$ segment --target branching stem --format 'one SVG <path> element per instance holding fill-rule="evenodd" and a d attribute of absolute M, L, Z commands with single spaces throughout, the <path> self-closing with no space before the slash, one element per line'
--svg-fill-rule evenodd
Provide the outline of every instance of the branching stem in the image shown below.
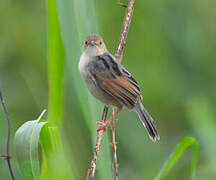
<path fill-rule="evenodd" d="M 6 155 L 1 155 L 0 157 L 2 157 L 6 158 L 8 165 L 9 171 L 12 178 L 14 180 L 16 179 L 13 171 L 10 159 L 11 159 L 10 152 L 10 145 L 11 129 L 11 122 L 8 111 L 6 105 L 6 104 L 3 97 L 1 85 L 0 83 L 0 97 L 1 103 L 3 107 L 4 112 L 6 116 L 8 123 L 8 135 L 7 140 L 6 151 Z"/>

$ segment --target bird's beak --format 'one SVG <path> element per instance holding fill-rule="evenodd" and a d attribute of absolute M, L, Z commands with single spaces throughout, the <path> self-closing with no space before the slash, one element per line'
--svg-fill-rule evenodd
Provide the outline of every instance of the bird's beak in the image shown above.
<path fill-rule="evenodd" d="M 91 41 L 87 44 L 91 46 L 95 46 L 97 44 L 93 41 Z"/>

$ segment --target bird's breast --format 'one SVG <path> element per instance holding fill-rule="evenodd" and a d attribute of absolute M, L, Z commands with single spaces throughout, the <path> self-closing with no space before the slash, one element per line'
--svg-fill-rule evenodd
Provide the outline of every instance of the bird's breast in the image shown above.
<path fill-rule="evenodd" d="M 83 53 L 80 58 L 79 65 L 79 69 L 80 73 L 88 88 L 92 95 L 103 103 L 105 104 L 117 106 L 121 106 L 115 99 L 103 90 L 102 90 L 98 84 L 97 79 L 95 79 L 93 75 L 91 73 L 89 68 L 91 68 L 89 62 L 90 64 L 91 59 Z"/>
<path fill-rule="evenodd" d="M 90 61 L 90 57 L 89 57 L 84 53 L 83 53 L 80 58 L 79 65 L 79 70 L 82 77 L 91 93 L 92 93 L 96 92 L 97 94 L 98 88 L 96 82 L 94 78 L 91 74 L 89 70 L 89 66 L 88 66 Z"/>
<path fill-rule="evenodd" d="M 85 75 L 87 70 L 87 66 L 90 60 L 90 58 L 84 53 L 83 52 L 80 58 L 79 65 L 78 63 L 79 70 L 81 75 L 84 76 Z"/>

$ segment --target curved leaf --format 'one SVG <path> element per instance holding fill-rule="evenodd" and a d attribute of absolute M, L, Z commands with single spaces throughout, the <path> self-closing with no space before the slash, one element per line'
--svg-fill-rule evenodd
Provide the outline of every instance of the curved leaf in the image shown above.
<path fill-rule="evenodd" d="M 186 137 L 181 140 L 181 141 L 177 146 L 173 153 L 170 156 L 166 162 L 165 162 L 158 175 L 155 179 L 156 180 L 162 179 L 166 177 L 169 172 L 177 162 L 179 159 L 188 148 L 192 147 L 193 151 L 192 152 L 191 172 L 191 179 L 194 180 L 195 180 L 196 165 L 197 161 L 198 153 L 198 144 L 194 138 L 190 137 Z"/>
<path fill-rule="evenodd" d="M 48 122 L 41 122 L 40 120 L 43 115 L 46 111 L 43 111 L 37 120 L 28 121 L 21 126 L 15 133 L 14 146 L 19 169 L 24 180 L 34 179 L 36 180 L 40 178 L 40 166 L 38 154 L 38 145 L 39 141 L 40 133 L 43 127 Z"/>

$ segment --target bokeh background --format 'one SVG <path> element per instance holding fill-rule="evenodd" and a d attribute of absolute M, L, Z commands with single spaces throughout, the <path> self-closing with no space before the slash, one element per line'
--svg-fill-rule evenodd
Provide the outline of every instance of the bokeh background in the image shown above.
<path fill-rule="evenodd" d="M 120 167 L 120 179 L 128 180 L 133 179 L 153 179 L 178 142 L 185 136 L 193 136 L 199 144 L 199 157 L 197 167 L 197 179 L 207 179 L 212 180 L 216 178 L 216 120 L 216 97 L 215 93 L 216 87 L 216 25 L 215 21 L 216 15 L 216 1 L 212 0 L 205 1 L 201 0 L 180 1 L 176 0 L 153 1 L 147 0 L 136 0 L 134 14 L 124 53 L 123 63 L 138 81 L 143 93 L 143 103 L 154 118 L 162 139 L 157 143 L 152 143 L 149 139 L 136 114 L 125 110 L 119 115 L 117 126 L 118 156 Z M 18 128 L 28 120 L 36 119 L 42 110 L 48 106 L 48 57 L 47 53 L 48 45 L 47 14 L 46 1 L 27 0 L 18 1 L 9 0 L 0 2 L 0 78 L 11 118 L 13 135 Z M 74 92 L 69 92 L 65 89 L 64 98 L 74 102 L 66 103 L 61 127 L 63 142 L 67 143 L 66 148 L 73 158 L 76 164 L 77 173 L 80 179 L 84 179 L 92 154 L 91 134 L 81 114 L 82 110 L 78 107 Z M 118 6 L 115 0 L 94 0 L 99 30 L 105 41 L 110 52 L 114 53 L 117 47 L 121 27 L 125 11 L 123 7 Z M 171 172 L 167 179 L 188 179 L 190 169 L 191 151 L 189 150 L 184 155 Z M 1 107 L 0 112 L 0 154 L 4 154 L 7 135 L 7 123 Z M 6 162 L 0 158 L 0 179 L 10 179 Z M 71 81 L 66 80 L 66 85 Z M 92 23 L 86 19 L 86 23 Z M 74 69 L 78 67 L 66 67 Z M 71 78 L 67 73 L 67 79 Z M 77 72 L 77 77 L 81 76 Z M 83 99 L 84 104 L 86 99 Z"/>

